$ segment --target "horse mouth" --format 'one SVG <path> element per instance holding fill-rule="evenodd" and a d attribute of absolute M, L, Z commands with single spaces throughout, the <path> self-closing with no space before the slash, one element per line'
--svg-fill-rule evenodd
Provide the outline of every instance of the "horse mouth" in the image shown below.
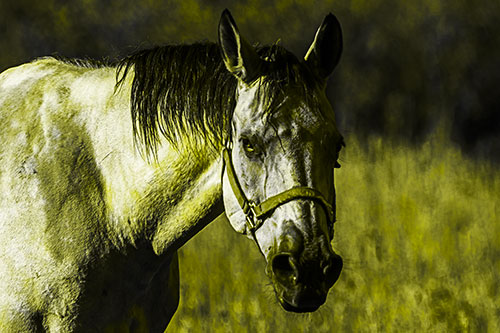
<path fill-rule="evenodd" d="M 311 305 L 311 304 L 303 306 L 296 306 L 292 304 L 286 300 L 282 297 L 278 297 L 278 300 L 283 309 L 289 312 L 300 313 L 304 313 L 313 312 L 317 310 L 324 302 L 319 303 L 316 305 Z"/>

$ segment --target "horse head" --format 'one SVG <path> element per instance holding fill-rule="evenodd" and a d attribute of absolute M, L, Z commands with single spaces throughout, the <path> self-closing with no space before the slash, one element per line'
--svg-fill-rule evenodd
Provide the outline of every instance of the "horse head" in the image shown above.
<path fill-rule="evenodd" d="M 325 93 L 326 81 L 339 60 L 342 48 L 342 39 L 340 25 L 334 15 L 330 14 L 325 18 L 303 60 L 299 60 L 291 53 L 278 45 L 254 48 L 241 36 L 231 14 L 226 10 L 222 15 L 219 27 L 219 41 L 222 52 L 222 58 L 227 68 L 238 80 L 236 105 L 232 118 L 228 124 L 228 135 L 224 150 L 225 171 L 223 175 L 223 196 L 226 214 L 234 229 L 254 239 L 267 261 L 266 273 L 272 280 L 277 298 L 285 310 L 297 312 L 313 312 L 325 302 L 328 291 L 339 277 L 342 267 L 342 259 L 333 250 L 331 246 L 335 216 L 334 168 L 339 166 L 337 159 L 343 140 L 336 127 L 334 113 Z"/>

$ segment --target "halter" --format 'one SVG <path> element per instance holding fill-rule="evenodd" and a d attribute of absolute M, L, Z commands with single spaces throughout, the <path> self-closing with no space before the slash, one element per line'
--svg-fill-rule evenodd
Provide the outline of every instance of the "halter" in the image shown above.
<path fill-rule="evenodd" d="M 333 236 L 333 225 L 335 221 L 333 207 L 317 189 L 303 186 L 299 187 L 294 187 L 278 194 L 270 197 L 258 204 L 251 200 L 247 199 L 238 181 L 232 160 L 230 148 L 225 147 L 222 152 L 224 163 L 227 168 L 227 176 L 233 192 L 238 202 L 246 217 L 246 223 L 247 229 L 255 239 L 255 233 L 263 224 L 266 217 L 274 211 L 277 207 L 294 200 L 303 199 L 315 201 L 322 206 L 326 214 L 328 221 L 328 226 L 330 238 Z"/>

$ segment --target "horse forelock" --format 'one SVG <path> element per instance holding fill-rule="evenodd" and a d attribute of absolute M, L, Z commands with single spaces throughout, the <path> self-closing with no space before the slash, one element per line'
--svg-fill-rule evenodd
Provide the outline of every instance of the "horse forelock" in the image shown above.
<path fill-rule="evenodd" d="M 296 56 L 281 46 L 274 44 L 274 45 L 262 47 L 257 50 L 258 54 L 262 59 L 266 60 L 262 77 L 260 89 L 258 89 L 257 94 L 264 94 L 262 99 L 267 106 L 266 111 L 270 114 L 274 113 L 279 107 L 290 92 L 292 88 L 298 97 L 304 99 L 305 104 L 311 104 L 316 105 L 318 102 L 315 96 L 315 90 L 321 85 L 321 80 L 312 73 L 303 61 L 299 61 Z"/>

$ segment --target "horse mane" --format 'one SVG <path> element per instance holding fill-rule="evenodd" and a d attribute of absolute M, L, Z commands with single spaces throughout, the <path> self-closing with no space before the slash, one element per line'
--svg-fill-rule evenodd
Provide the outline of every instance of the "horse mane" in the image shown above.
<path fill-rule="evenodd" d="M 219 47 L 212 43 L 198 43 L 190 45 L 168 45 L 140 51 L 123 59 L 118 65 L 117 74 L 117 87 L 121 84 L 129 71 L 133 68 L 134 72 L 131 94 L 131 111 L 134 136 L 143 143 L 147 153 L 155 154 L 161 135 L 174 144 L 178 144 L 180 139 L 200 137 L 214 143 L 222 141 L 222 136 L 225 130 L 226 122 L 235 106 L 235 94 L 237 81 L 227 70 L 221 58 Z M 182 135 L 187 133 L 199 135 Z"/>
<path fill-rule="evenodd" d="M 51 56 L 45 57 L 36 58 L 35 61 L 37 60 L 50 59 L 54 59 L 63 62 L 63 63 L 79 67 L 91 69 L 97 69 L 117 66 L 117 61 L 113 61 L 106 58 L 100 60 L 89 58 L 70 58 L 57 54 L 52 54 Z"/>
<path fill-rule="evenodd" d="M 177 147 L 180 142 L 203 140 L 210 142 L 214 148 L 220 147 L 224 139 L 230 135 L 230 125 L 236 102 L 237 79 L 227 70 L 222 59 L 220 48 L 217 44 L 208 42 L 188 45 L 168 45 L 140 51 L 121 60 L 117 65 L 117 89 L 122 85 L 128 73 L 133 69 L 134 75 L 131 91 L 131 112 L 134 136 L 143 146 L 148 156 L 155 155 L 162 136 Z M 291 84 L 302 88 L 305 96 L 312 96 L 310 90 L 317 82 L 307 67 L 290 52 L 278 45 L 257 47 L 258 55 L 267 61 L 268 66 L 263 75 L 260 92 L 264 93 L 270 111 L 278 105 L 278 96 L 284 93 L 285 87 Z"/>

